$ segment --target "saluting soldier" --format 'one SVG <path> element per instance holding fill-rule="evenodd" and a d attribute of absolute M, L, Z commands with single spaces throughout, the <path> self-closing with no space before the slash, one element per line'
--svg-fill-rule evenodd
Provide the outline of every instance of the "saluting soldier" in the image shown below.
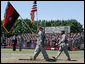
<path fill-rule="evenodd" d="M 65 31 L 61 31 L 61 37 L 59 43 L 56 45 L 60 45 L 58 53 L 56 57 L 52 56 L 56 61 L 62 52 L 63 50 L 66 55 L 68 59 L 66 59 L 70 61 L 71 60 L 70 56 L 68 52 L 67 39 L 66 38 Z"/>
<path fill-rule="evenodd" d="M 42 27 L 38 27 L 38 33 L 37 38 L 37 42 L 36 46 L 33 57 L 30 59 L 35 60 L 36 60 L 36 59 L 40 52 L 41 51 L 43 55 L 45 60 L 48 61 L 49 61 L 49 58 L 47 53 L 44 47 L 45 46 L 44 43 L 45 38 L 44 34 L 43 29 Z"/>

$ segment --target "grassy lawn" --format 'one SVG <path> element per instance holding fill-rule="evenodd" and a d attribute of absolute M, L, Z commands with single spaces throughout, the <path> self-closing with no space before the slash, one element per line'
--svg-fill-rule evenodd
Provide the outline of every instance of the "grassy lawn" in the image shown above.
<path fill-rule="evenodd" d="M 10 62 L 15 63 L 43 63 L 44 62 L 45 63 L 47 61 L 43 60 L 42 61 L 43 56 L 40 52 L 40 54 L 37 58 L 37 60 L 36 61 L 32 61 L 28 60 L 29 61 L 23 60 L 24 61 L 18 59 L 29 59 L 31 55 L 32 57 L 34 53 L 34 49 L 22 49 L 21 53 L 18 48 L 17 50 L 16 48 L 16 51 L 14 51 L 10 48 L 1 48 L 1 62 L 4 63 L 12 63 Z M 84 63 L 84 50 L 80 50 L 76 51 L 69 51 L 70 55 L 72 60 L 77 60 L 75 61 L 64 61 L 67 59 L 63 51 L 61 55 L 62 56 L 60 56 L 58 61 L 54 62 L 55 63 Z M 59 50 L 46 50 L 46 51 L 50 58 L 52 58 L 52 56 L 56 56 L 58 51 Z"/>
<path fill-rule="evenodd" d="M 22 51 L 20 52 L 19 49 L 16 49 L 16 51 L 11 50 L 13 49 L 7 48 L 2 48 L 1 51 L 1 53 L 14 53 L 14 52 L 18 53 L 34 53 L 34 49 L 22 49 Z M 84 54 L 84 50 L 79 50 L 77 51 L 69 51 L 70 54 Z M 52 50 L 54 51 L 50 50 L 46 50 L 48 54 L 55 54 L 59 51 L 57 50 Z M 62 53 L 64 53 L 63 51 Z"/>

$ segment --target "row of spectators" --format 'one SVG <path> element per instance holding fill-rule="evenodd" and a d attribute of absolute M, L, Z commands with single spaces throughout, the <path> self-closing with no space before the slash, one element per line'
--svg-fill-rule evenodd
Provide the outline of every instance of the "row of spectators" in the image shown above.
<path fill-rule="evenodd" d="M 77 47 L 78 48 L 81 42 L 82 44 L 84 41 L 84 32 L 80 32 L 82 33 L 66 33 L 69 45 L 68 43 L 68 45 L 70 48 L 75 47 Z M 46 38 L 45 43 L 45 47 L 54 47 L 54 42 L 57 42 L 57 44 L 61 34 L 59 33 L 46 33 L 45 36 Z M 23 43 L 27 43 L 30 39 L 31 40 L 31 44 L 34 43 L 36 44 L 37 40 L 36 38 L 36 34 L 32 34 L 26 33 L 24 34 L 18 35 L 17 38 L 18 38 L 18 36 L 21 36 L 22 36 L 24 40 Z M 12 37 L 8 38 L 5 40 L 5 41 L 8 46 L 12 46 Z M 19 43 L 19 41 L 16 42 Z"/>

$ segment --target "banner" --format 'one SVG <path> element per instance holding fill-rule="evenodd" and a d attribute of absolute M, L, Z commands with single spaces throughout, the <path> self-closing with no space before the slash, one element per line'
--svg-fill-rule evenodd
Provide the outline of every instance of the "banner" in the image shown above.
<path fill-rule="evenodd" d="M 8 2 L 5 13 L 5 17 L 4 15 L 5 18 L 4 19 L 3 26 L 5 30 L 9 33 L 11 33 L 9 32 L 13 29 L 12 28 L 14 25 L 19 16 L 19 15 L 12 5 L 10 4 L 12 3 Z"/>

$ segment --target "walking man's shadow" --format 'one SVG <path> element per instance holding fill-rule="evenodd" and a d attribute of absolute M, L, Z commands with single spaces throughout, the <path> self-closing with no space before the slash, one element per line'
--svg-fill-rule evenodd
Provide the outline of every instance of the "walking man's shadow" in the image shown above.
<path fill-rule="evenodd" d="M 68 60 L 62 59 L 58 59 L 56 60 L 63 61 L 68 61 Z M 78 61 L 76 60 L 69 60 L 71 61 Z"/>
<path fill-rule="evenodd" d="M 31 59 L 17 59 L 20 60 L 27 60 L 27 61 Z"/>
<path fill-rule="evenodd" d="M 27 59 L 17 59 L 20 60 L 31 61 L 39 61 L 40 59 L 33 60 Z M 48 62 L 55 62 L 57 60 L 51 59 L 49 59 Z"/>
<path fill-rule="evenodd" d="M 76 60 L 69 60 L 72 61 L 78 61 Z"/>

